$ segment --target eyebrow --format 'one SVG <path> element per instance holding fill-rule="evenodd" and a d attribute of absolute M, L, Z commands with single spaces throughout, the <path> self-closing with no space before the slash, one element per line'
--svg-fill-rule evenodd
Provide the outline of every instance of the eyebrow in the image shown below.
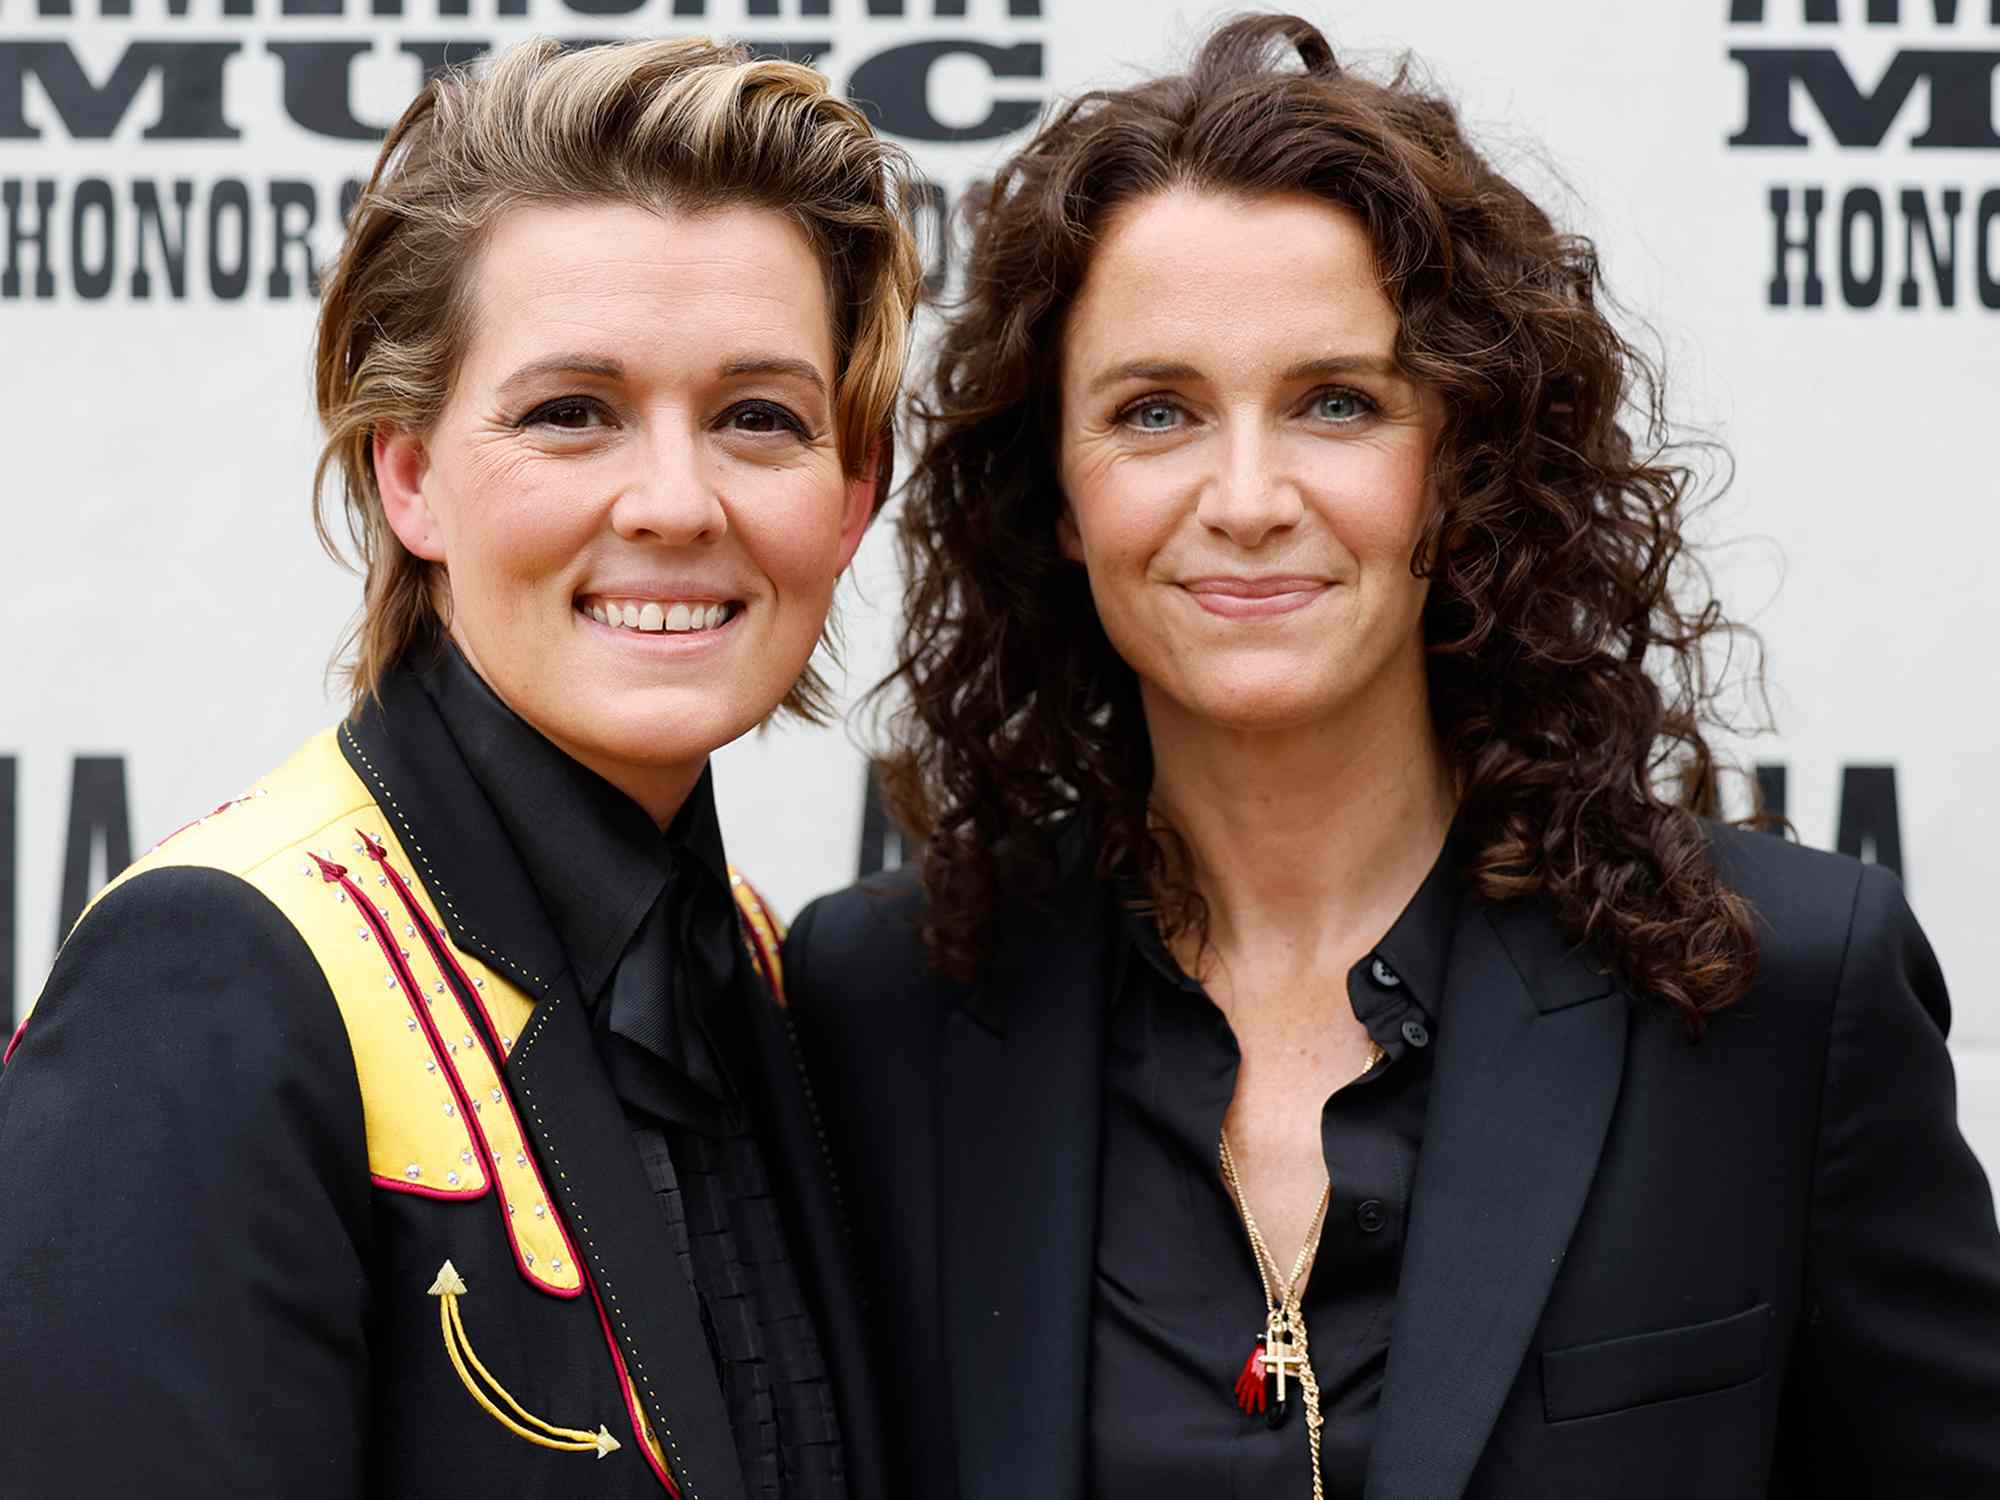
<path fill-rule="evenodd" d="M 516 369 L 501 382 L 500 389 L 503 393 L 548 375 L 557 374 L 583 374 L 616 380 L 624 375 L 624 367 L 619 361 L 588 353 L 565 353 L 534 360 Z"/>
<path fill-rule="evenodd" d="M 1280 378 L 1285 382 L 1345 375 L 1365 374 L 1388 378 L 1406 378 L 1398 363 L 1390 356 L 1354 354 L 1325 357 L 1303 361 L 1286 369 Z M 1095 377 L 1088 388 L 1093 395 L 1109 387 L 1134 379 L 1169 382 L 1199 379 L 1202 374 L 1198 367 L 1185 362 L 1153 359 L 1136 359 L 1112 366 Z"/>
<path fill-rule="evenodd" d="M 816 366 L 803 359 L 773 356 L 752 356 L 730 361 L 722 367 L 721 374 L 725 379 L 753 375 L 777 375 L 794 377 L 811 386 L 823 399 L 827 393 L 826 382 Z"/>
<path fill-rule="evenodd" d="M 590 353 L 563 353 L 532 361 L 516 369 L 500 385 L 503 393 L 548 375 L 581 374 L 615 380 L 625 377 L 625 367 L 617 360 Z M 790 376 L 806 382 L 824 399 L 827 392 L 825 380 L 817 368 L 806 360 L 776 356 L 748 356 L 727 362 L 720 371 L 722 378 L 729 379 L 758 375 Z"/>

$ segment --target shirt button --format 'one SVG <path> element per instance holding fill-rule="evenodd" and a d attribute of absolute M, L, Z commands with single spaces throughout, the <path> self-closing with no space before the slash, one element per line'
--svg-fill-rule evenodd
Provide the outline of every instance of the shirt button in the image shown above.
<path fill-rule="evenodd" d="M 1382 987 L 1391 989 L 1400 987 L 1403 981 L 1384 960 L 1378 956 L 1371 959 L 1370 972 L 1375 982 Z"/>
<path fill-rule="evenodd" d="M 1401 1024 L 1401 1033 L 1406 1042 L 1412 1047 L 1421 1049 L 1427 1046 L 1430 1040 L 1429 1030 L 1420 1020 L 1410 1019 Z"/>
<path fill-rule="evenodd" d="M 1358 1204 L 1355 1211 L 1356 1224 L 1363 1233 L 1373 1234 L 1378 1232 L 1385 1226 L 1386 1216 L 1383 1205 L 1379 1200 L 1369 1199 Z"/>

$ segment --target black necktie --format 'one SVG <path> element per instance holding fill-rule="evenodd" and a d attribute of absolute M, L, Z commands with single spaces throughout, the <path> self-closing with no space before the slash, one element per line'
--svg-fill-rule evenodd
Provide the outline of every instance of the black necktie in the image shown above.
<path fill-rule="evenodd" d="M 606 989 L 601 1024 L 620 1044 L 607 1049 L 613 1080 L 622 1098 L 667 1120 L 712 1134 L 734 1129 L 736 1098 L 704 1014 L 710 1006 L 732 1004 L 737 945 L 733 908 L 722 910 L 703 873 L 678 856 L 673 871 L 619 960 Z"/>

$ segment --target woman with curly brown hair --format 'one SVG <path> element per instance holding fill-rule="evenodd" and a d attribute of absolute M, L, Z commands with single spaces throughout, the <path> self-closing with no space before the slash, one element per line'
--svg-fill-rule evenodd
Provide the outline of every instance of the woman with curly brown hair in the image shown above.
<path fill-rule="evenodd" d="M 1223 27 L 1185 74 L 1086 96 L 1060 112 L 975 200 L 965 300 L 946 326 L 902 530 L 910 593 L 895 686 L 908 698 L 887 775 L 922 864 L 810 907 L 787 946 L 793 1008 L 850 1183 L 910 1495 L 1368 1495 L 1370 1500 L 2000 1493 L 2000 1246 L 1985 1180 L 1955 1127 L 1943 981 L 1891 875 L 1721 824 L 1703 647 L 1728 626 L 1680 574 L 1687 472 L 1661 453 L 1657 383 L 1603 314 L 1597 262 L 1467 142 L 1450 106 L 1401 76 L 1383 85 L 1347 73 L 1305 21 L 1260 16 Z"/>

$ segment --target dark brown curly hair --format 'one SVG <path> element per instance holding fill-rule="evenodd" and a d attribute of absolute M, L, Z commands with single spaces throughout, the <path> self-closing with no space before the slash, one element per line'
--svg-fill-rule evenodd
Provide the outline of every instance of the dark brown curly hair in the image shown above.
<path fill-rule="evenodd" d="M 946 970 L 967 975 L 982 953 L 1000 896 L 1049 890 L 1065 826 L 1088 831 L 1101 875 L 1142 879 L 1170 935 L 1206 922 L 1177 838 L 1148 804 L 1154 768 L 1136 680 L 1099 625 L 1083 571 L 1058 550 L 1057 426 L 1062 331 L 1102 227 L 1122 206 L 1178 187 L 1241 196 L 1307 194 L 1355 213 L 1365 225 L 1400 326 L 1396 352 L 1404 372 L 1441 395 L 1446 415 L 1433 462 L 1438 504 L 1411 562 L 1431 583 L 1424 620 L 1432 714 L 1458 786 L 1467 880 L 1488 901 L 1544 897 L 1573 941 L 1592 944 L 1634 990 L 1674 1005 L 1693 1028 L 1743 994 L 1756 964 L 1752 909 L 1717 878 L 1702 817 L 1719 814 L 1718 763 L 1706 739 L 1716 697 L 1704 645 L 1729 625 L 1684 547 L 1692 469 L 1667 448 L 1658 371 L 1608 320 L 1597 257 L 1589 240 L 1566 233 L 1467 142 L 1452 105 L 1415 81 L 1407 64 L 1384 84 L 1344 71 L 1318 29 L 1294 16 L 1234 19 L 1211 35 L 1188 72 L 1074 99 L 966 203 L 971 234 L 963 299 L 947 313 L 933 376 L 914 409 L 923 430 L 899 528 L 907 602 L 896 668 L 877 690 L 900 702 L 881 772 L 895 814 L 925 842 L 926 939 Z"/>

